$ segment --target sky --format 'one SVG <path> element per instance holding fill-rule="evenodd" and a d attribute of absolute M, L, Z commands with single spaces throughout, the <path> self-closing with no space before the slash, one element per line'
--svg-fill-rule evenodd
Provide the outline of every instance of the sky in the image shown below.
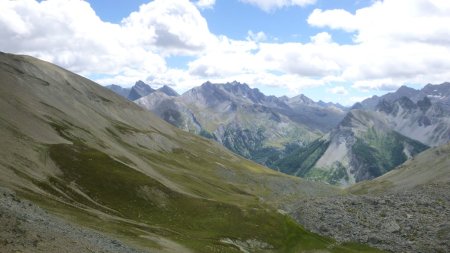
<path fill-rule="evenodd" d="M 171 86 L 180 93 L 208 81 L 221 83 L 235 81 L 244 82 L 268 95 L 292 97 L 301 93 L 313 99 L 350 105 L 365 98 L 393 91 L 403 85 L 419 88 L 429 83 L 437 84 L 450 80 L 450 1 L 446 0 L 155 0 L 151 1 L 137 0 L 117 1 L 97 0 L 86 1 L 76 0 L 0 0 L 0 51 L 30 55 L 52 62 L 104 85 L 115 84 L 129 87 L 139 80 L 143 80 L 155 88 L 165 84 Z"/>

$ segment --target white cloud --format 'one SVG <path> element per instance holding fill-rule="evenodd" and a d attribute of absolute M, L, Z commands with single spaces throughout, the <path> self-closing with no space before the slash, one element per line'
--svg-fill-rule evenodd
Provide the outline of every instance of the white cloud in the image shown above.
<path fill-rule="evenodd" d="M 341 86 L 337 86 L 329 89 L 327 89 L 327 92 L 334 94 L 342 95 L 346 95 L 350 93 L 348 91 L 345 87 Z"/>
<path fill-rule="evenodd" d="M 254 5 L 267 12 L 273 11 L 273 10 L 285 7 L 294 6 L 304 6 L 308 5 L 313 4 L 317 1 L 315 0 L 240 0 L 241 2 L 246 3 L 253 5 Z"/>
<path fill-rule="evenodd" d="M 315 44 L 327 44 L 332 43 L 332 37 L 329 33 L 325 32 L 322 32 L 310 37 L 312 43 L 313 42 Z"/>
<path fill-rule="evenodd" d="M 201 9 L 205 9 L 212 8 L 215 4 L 215 0 L 198 0 L 195 4 Z"/>
<path fill-rule="evenodd" d="M 341 9 L 330 10 L 324 11 L 320 9 L 315 9 L 308 18 L 307 21 L 310 24 L 319 27 L 328 27 L 334 29 L 341 29 L 350 32 L 357 30 L 357 25 L 355 17 L 350 13 L 345 10 Z"/>
<path fill-rule="evenodd" d="M 197 8 L 192 3 L 187 0 L 156 0 L 147 4 L 141 5 L 138 11 L 132 13 L 122 21 L 122 26 L 128 29 L 145 34 L 154 33 L 154 45 L 160 49 L 163 54 L 195 54 L 205 49 L 209 43 L 213 42 L 215 38 L 209 31 L 208 26 L 206 21 Z"/>

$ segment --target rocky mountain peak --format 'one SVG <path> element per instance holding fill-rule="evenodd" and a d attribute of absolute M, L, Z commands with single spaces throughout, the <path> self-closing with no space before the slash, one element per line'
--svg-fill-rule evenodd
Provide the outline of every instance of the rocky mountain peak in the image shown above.
<path fill-rule="evenodd" d="M 164 85 L 157 90 L 161 92 L 162 92 L 169 96 L 176 97 L 180 95 L 173 89 L 167 85 Z"/>
<path fill-rule="evenodd" d="M 131 89 L 131 90 L 129 94 L 128 99 L 133 101 L 142 97 L 146 96 L 155 91 L 155 90 L 150 87 L 150 85 L 149 85 L 144 82 L 140 80 L 135 83 L 135 84 Z"/>
<path fill-rule="evenodd" d="M 301 95 L 298 95 L 289 99 L 289 103 L 292 104 L 297 104 L 312 105 L 316 103 L 314 101 L 303 94 L 299 94 Z"/>
<path fill-rule="evenodd" d="M 395 93 L 396 93 L 401 96 L 411 96 L 417 93 L 418 92 L 417 90 L 404 85 L 400 87 Z"/>
<path fill-rule="evenodd" d="M 150 86 L 141 80 L 138 80 L 135 84 L 134 86 L 138 88 L 144 88 L 148 86 Z"/>

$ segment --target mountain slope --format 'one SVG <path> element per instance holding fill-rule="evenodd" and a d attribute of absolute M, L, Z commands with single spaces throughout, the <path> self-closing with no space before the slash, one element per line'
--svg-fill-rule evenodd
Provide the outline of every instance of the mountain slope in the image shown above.
<path fill-rule="evenodd" d="M 317 181 L 324 181 L 333 184 L 346 185 L 380 176 L 399 165 L 408 159 L 428 148 L 426 145 L 402 135 L 392 129 L 388 120 L 381 116 L 380 113 L 354 109 L 348 113 L 345 119 L 332 131 L 321 139 L 310 145 L 300 149 L 278 162 L 288 163 L 288 167 L 295 171 L 294 174 Z"/>
<path fill-rule="evenodd" d="M 447 105 L 440 102 L 432 102 L 433 100 L 426 96 L 414 103 L 410 98 L 402 97 L 391 102 L 384 100 L 378 104 L 376 108 L 390 124 L 394 130 L 408 137 L 419 141 L 430 146 L 438 146 L 447 143 L 450 139 L 450 110 Z"/>
<path fill-rule="evenodd" d="M 188 134 L 171 126 L 133 103 L 90 81 L 53 65 L 30 57 L 2 54 L 0 56 L 0 143 L 0 185 L 17 191 L 20 196 L 35 202 L 61 217 L 82 226 L 98 229 L 135 247 L 162 252 L 239 252 L 240 248 L 248 251 L 283 252 L 301 251 L 306 252 L 356 252 L 373 250 L 352 244 L 336 245 L 332 240 L 307 232 L 287 217 L 279 213 L 273 208 L 292 198 L 332 194 L 335 189 L 277 173 L 234 155 L 214 142 Z"/>

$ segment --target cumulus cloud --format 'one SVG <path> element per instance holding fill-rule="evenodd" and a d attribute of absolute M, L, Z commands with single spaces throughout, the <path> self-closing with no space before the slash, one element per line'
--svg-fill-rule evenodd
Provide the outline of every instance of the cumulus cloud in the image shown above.
<path fill-rule="evenodd" d="M 128 17 L 123 20 L 121 25 L 125 28 L 134 31 L 138 31 L 145 34 L 149 34 L 154 33 L 154 45 L 161 49 L 162 53 L 177 54 L 183 54 L 196 53 L 205 49 L 208 44 L 215 38 L 209 31 L 208 26 L 206 21 L 198 10 L 192 3 L 187 0 L 156 0 L 140 6 L 139 11 L 131 13 Z M 203 5 L 207 2 L 202 1 Z"/>
<path fill-rule="evenodd" d="M 273 10 L 285 7 L 294 6 L 304 6 L 308 5 L 313 4 L 317 1 L 315 0 L 240 0 L 241 2 L 249 4 L 254 5 L 267 12 L 273 11 Z"/>
<path fill-rule="evenodd" d="M 319 27 L 328 27 L 334 29 L 341 29 L 350 32 L 357 30 L 357 25 L 355 17 L 350 13 L 345 10 L 341 9 L 337 9 L 324 11 L 320 9 L 315 9 L 309 17 L 308 16 L 307 22 L 312 25 Z"/>

